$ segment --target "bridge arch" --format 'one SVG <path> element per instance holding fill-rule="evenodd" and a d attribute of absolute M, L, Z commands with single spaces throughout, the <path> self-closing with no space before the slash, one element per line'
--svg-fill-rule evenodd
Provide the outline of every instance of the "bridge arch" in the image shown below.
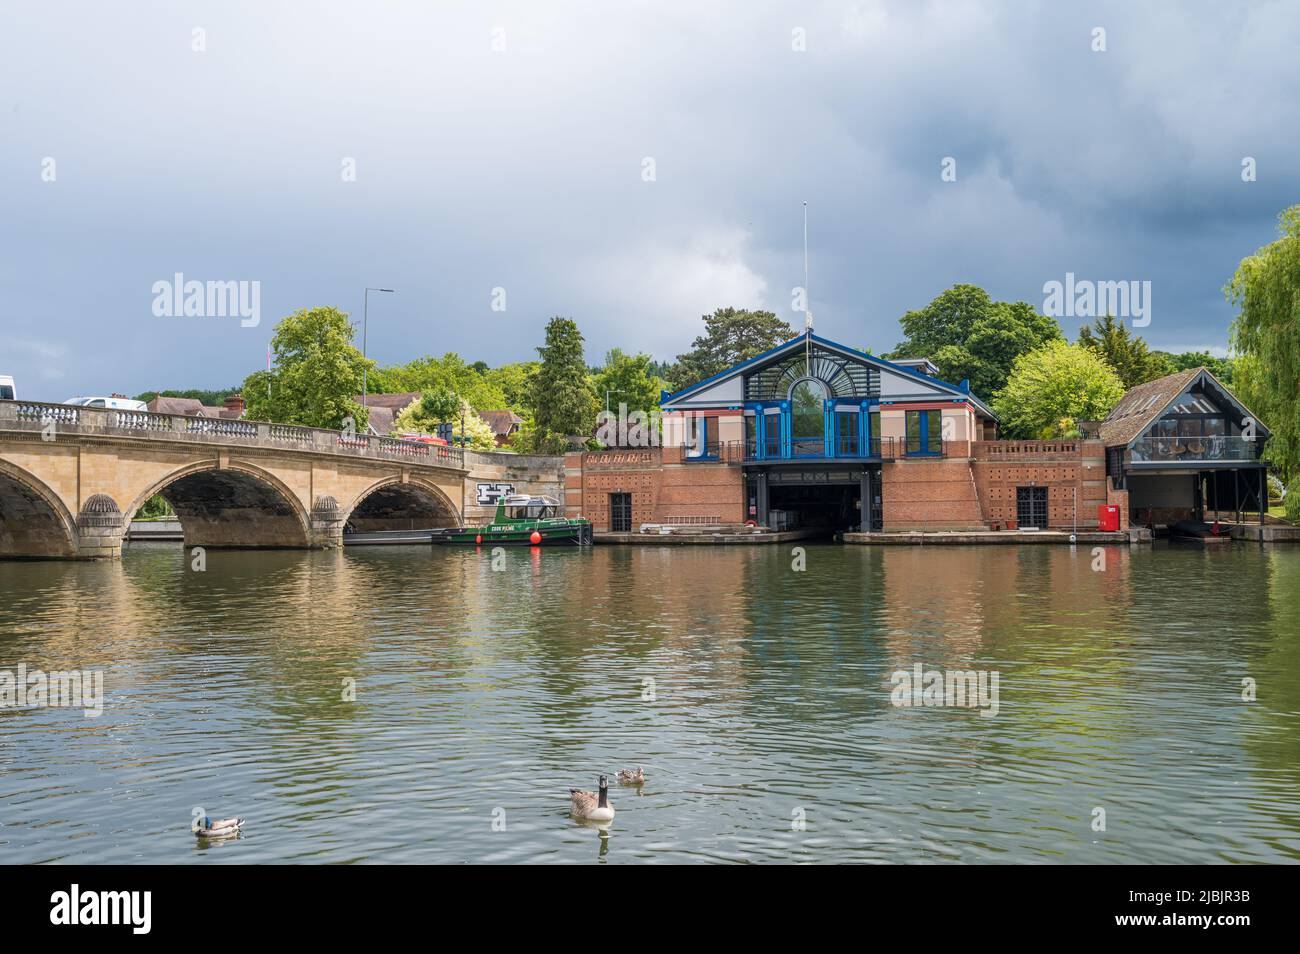
<path fill-rule="evenodd" d="M 67 558 L 77 556 L 78 542 L 75 519 L 59 496 L 41 480 L 19 466 L 0 458 L 0 558 L 9 557 Z"/>
<path fill-rule="evenodd" d="M 157 493 L 170 503 L 181 522 L 185 546 L 283 548 L 307 548 L 312 541 L 310 517 L 294 491 L 270 471 L 246 462 L 230 461 L 223 468 L 215 458 L 186 465 L 170 472 L 139 493 L 124 510 L 126 525 L 143 504 Z"/>
<path fill-rule="evenodd" d="M 384 530 L 414 530 L 461 525 L 461 515 L 443 489 L 433 482 L 413 475 L 403 482 L 400 476 L 390 475 L 377 480 L 359 493 L 343 515 L 344 522 L 357 532 L 368 532 Z"/>

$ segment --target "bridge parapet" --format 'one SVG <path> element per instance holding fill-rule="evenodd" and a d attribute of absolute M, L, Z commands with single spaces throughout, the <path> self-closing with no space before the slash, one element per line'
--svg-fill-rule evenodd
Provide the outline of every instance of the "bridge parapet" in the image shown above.
<path fill-rule="evenodd" d="M 330 454 L 352 459 L 399 460 L 409 465 L 465 470 L 464 451 L 458 448 L 336 430 L 264 422 L 187 416 L 23 401 L 0 401 L 0 431 L 39 433 L 52 426 L 54 435 L 100 436 L 207 444 L 225 444 Z"/>

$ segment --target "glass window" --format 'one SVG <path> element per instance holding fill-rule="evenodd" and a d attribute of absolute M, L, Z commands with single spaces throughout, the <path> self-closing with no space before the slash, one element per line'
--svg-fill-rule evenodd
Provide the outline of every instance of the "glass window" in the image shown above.
<path fill-rule="evenodd" d="M 938 410 L 905 411 L 906 443 L 906 453 L 911 454 L 939 454 L 942 450 L 941 414 Z"/>
<path fill-rule="evenodd" d="M 757 440 L 757 416 L 753 414 L 745 414 L 744 420 L 745 456 L 752 457 L 756 456 Z"/>
<path fill-rule="evenodd" d="M 764 442 L 764 457 L 769 458 L 779 458 L 781 454 L 781 416 L 778 409 L 774 409 L 764 414 L 765 437 Z"/>
<path fill-rule="evenodd" d="M 797 383 L 791 393 L 791 412 L 793 453 L 797 456 L 802 455 L 818 456 L 824 452 L 824 413 L 827 390 L 819 381 L 806 379 Z"/>
<path fill-rule="evenodd" d="M 859 422 L 859 411 L 837 411 L 836 416 L 837 440 L 836 452 L 838 456 L 859 456 L 859 438 L 858 434 Z"/>

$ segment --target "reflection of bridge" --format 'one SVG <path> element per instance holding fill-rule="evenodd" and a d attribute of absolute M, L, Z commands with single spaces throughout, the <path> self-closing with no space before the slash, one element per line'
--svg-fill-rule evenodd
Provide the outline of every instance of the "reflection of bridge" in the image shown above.
<path fill-rule="evenodd" d="M 156 493 L 169 501 L 183 525 L 186 546 L 325 548 L 339 546 L 345 522 L 360 532 L 460 525 L 468 483 L 476 479 L 499 480 L 501 455 L 466 454 L 455 448 L 296 426 L 0 400 L 0 557 L 113 557 L 119 555 L 124 531 L 135 512 Z"/>

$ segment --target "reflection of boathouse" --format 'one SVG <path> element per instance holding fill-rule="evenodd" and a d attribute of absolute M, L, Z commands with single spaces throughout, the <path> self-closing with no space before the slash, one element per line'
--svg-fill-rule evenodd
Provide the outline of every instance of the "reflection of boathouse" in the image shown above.
<path fill-rule="evenodd" d="M 995 415 L 964 381 L 954 384 L 937 379 L 935 367 L 923 359 L 890 362 L 808 333 L 662 399 L 663 445 L 570 453 L 566 459 L 566 507 L 592 520 L 598 530 L 630 531 L 644 524 L 689 525 L 754 523 L 774 528 L 818 527 L 830 530 L 958 530 L 1020 527 L 1096 529 L 1099 505 L 1118 505 L 1121 529 L 1127 528 L 1132 469 L 1146 470 L 1147 445 L 1109 448 L 1108 433 L 1119 433 L 1109 419 L 1091 440 L 997 441 Z M 1244 460 L 1241 447 L 1207 443 L 1206 434 L 1191 442 L 1167 442 L 1189 474 L 1198 472 L 1195 455 L 1222 446 L 1237 466 L 1209 468 L 1237 474 L 1237 497 L 1227 498 L 1226 477 L 1213 482 L 1220 501 L 1244 502 L 1243 487 L 1259 487 L 1257 453 Z M 1143 387 L 1166 398 L 1135 412 L 1149 425 L 1181 391 L 1165 378 L 1134 390 L 1116 409 L 1117 415 Z M 1229 439 L 1244 410 L 1221 402 L 1220 422 L 1199 426 Z M 1187 377 L 1188 388 L 1201 381 L 1199 394 L 1223 391 L 1206 371 Z M 1167 485 L 1138 481 L 1144 501 L 1150 489 Z M 1189 516 L 1199 503 L 1187 483 Z"/>

